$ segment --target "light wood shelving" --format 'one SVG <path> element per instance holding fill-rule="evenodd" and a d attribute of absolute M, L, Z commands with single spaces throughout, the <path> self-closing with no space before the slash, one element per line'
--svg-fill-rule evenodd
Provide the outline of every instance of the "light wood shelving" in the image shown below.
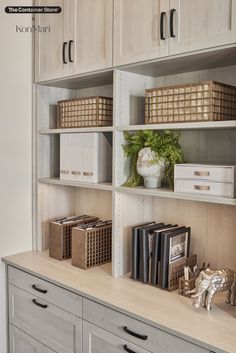
<path fill-rule="evenodd" d="M 179 223 L 192 226 L 193 231 L 192 252 L 199 252 L 199 259 L 208 262 L 208 256 L 213 267 L 226 266 L 236 269 L 234 251 L 236 244 L 231 232 L 235 227 L 234 206 L 236 206 L 236 199 L 232 199 L 189 194 L 182 194 L 164 189 L 149 190 L 143 187 L 131 188 L 122 186 L 129 176 L 129 161 L 124 155 L 122 145 L 124 141 L 123 131 L 154 130 L 161 130 L 165 129 L 178 130 L 182 136 L 180 142 L 184 150 L 186 161 L 195 163 L 199 162 L 203 163 L 236 164 L 236 121 L 197 122 L 148 125 L 144 125 L 144 97 L 145 89 L 167 85 L 183 84 L 187 83 L 213 79 L 230 84 L 236 85 L 236 66 L 225 66 L 204 70 L 181 73 L 174 73 L 170 70 L 168 76 L 160 76 L 160 71 L 156 76 L 136 66 L 125 71 L 114 69 L 112 73 L 102 72 L 98 75 L 72 79 L 64 80 L 62 85 L 59 81 L 36 85 L 35 162 L 35 202 L 34 202 L 36 250 L 46 250 L 48 245 L 49 220 L 64 214 L 81 213 L 90 213 L 109 220 L 112 216 L 113 226 L 112 276 L 119 277 L 130 271 L 130 261 L 131 227 L 138 223 L 155 220 L 171 223 Z M 112 162 L 113 174 L 112 183 L 104 183 L 94 184 L 79 182 L 63 181 L 58 178 L 59 172 L 59 162 L 60 134 L 65 133 L 94 132 L 104 132 L 113 143 L 113 157 Z M 56 129 L 56 104 L 58 100 L 89 96 L 102 95 L 114 97 L 113 126 L 96 128 Z M 215 237 L 217 233 L 217 242 L 222 250 L 215 246 Z M 214 224 L 214 219 L 219 221 L 216 230 Z M 222 216 L 223 226 L 219 223 Z M 207 237 L 207 243 L 204 248 L 204 242 Z M 199 226 L 203 224 L 204 230 Z"/>
<path fill-rule="evenodd" d="M 174 192 L 174 191 L 162 188 L 158 189 L 148 189 L 142 186 L 138 187 L 131 187 L 119 186 L 121 187 L 116 187 L 116 191 L 129 194 L 134 194 L 139 195 L 156 197 L 174 199 L 185 200 L 201 202 L 205 202 L 217 204 L 236 206 L 236 199 L 230 198 L 217 197 L 201 195 L 187 194 Z"/>
<path fill-rule="evenodd" d="M 200 122 L 196 122 L 176 123 L 154 124 L 146 124 L 134 125 L 120 126 L 116 128 L 119 131 L 129 131 L 150 130 L 202 130 L 229 129 L 236 129 L 236 120 L 231 120 L 233 121 L 220 121 Z"/>
<path fill-rule="evenodd" d="M 56 185 L 67 186 L 75 187 L 80 188 L 91 189 L 104 190 L 108 191 L 112 191 L 113 187 L 111 182 L 98 183 L 94 183 L 78 182 L 62 180 L 59 178 L 39 178 L 38 181 L 39 183 L 46 184 Z"/>
<path fill-rule="evenodd" d="M 107 126 L 109 127 L 87 127 L 75 128 L 57 129 L 49 129 L 41 130 L 40 129 L 39 134 L 43 135 L 44 134 L 48 135 L 53 134 L 57 134 L 72 133 L 95 132 L 113 132 L 114 128 L 111 126 Z"/>

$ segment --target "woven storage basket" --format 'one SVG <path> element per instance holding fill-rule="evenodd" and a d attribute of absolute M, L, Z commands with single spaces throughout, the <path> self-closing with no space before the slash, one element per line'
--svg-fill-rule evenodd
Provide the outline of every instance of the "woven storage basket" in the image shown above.
<path fill-rule="evenodd" d="M 49 227 L 49 256 L 56 259 L 60 260 L 64 260 L 70 258 L 71 258 L 71 238 L 72 228 L 80 224 L 86 224 L 99 219 L 97 217 L 89 216 L 81 216 L 80 220 L 69 222 L 62 224 L 58 222 L 50 222 Z"/>
<path fill-rule="evenodd" d="M 164 123 L 186 122 L 207 121 L 232 120 L 236 119 L 236 87 L 213 81 L 205 81 L 198 83 L 164 87 L 145 90 L 145 124 Z"/>
<path fill-rule="evenodd" d="M 87 230 L 83 229 L 73 228 L 72 233 L 72 265 L 76 266 L 83 269 L 88 269 L 95 266 L 111 262 L 112 256 L 112 224 L 110 224 L 100 227 Z"/>
<path fill-rule="evenodd" d="M 58 101 L 57 106 L 57 111 L 58 115 L 57 120 L 57 128 L 66 128 L 87 127 L 91 127 L 108 126 L 112 125 L 113 99 L 108 97 L 97 96 L 95 97 L 90 97 L 67 100 Z"/>

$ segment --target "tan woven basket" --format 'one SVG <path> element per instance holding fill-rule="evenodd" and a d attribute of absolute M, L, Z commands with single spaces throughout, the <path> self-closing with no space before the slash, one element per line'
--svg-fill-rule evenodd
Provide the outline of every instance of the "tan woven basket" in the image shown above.
<path fill-rule="evenodd" d="M 90 97 L 67 100 L 58 101 L 57 108 L 58 117 L 57 120 L 57 128 L 69 128 L 88 127 L 111 126 L 112 124 L 113 103 L 113 99 L 108 97 L 97 96 L 95 97 Z"/>
<path fill-rule="evenodd" d="M 213 81 L 204 81 L 199 83 L 164 87 L 145 90 L 145 124 L 164 123 L 190 122 L 203 121 L 236 120 L 236 87 Z"/>
<path fill-rule="evenodd" d="M 56 259 L 60 260 L 64 260 L 70 258 L 71 258 L 71 238 L 72 228 L 80 224 L 86 224 L 98 220 L 98 217 L 89 216 L 81 217 L 81 220 L 74 221 L 63 224 L 54 221 L 49 223 L 49 256 Z"/>
<path fill-rule="evenodd" d="M 73 228 L 72 233 L 72 265 L 76 266 L 83 269 L 88 269 L 92 267 L 111 262 L 112 258 L 112 224 L 110 224 L 100 227 L 87 230 L 77 228 Z"/>

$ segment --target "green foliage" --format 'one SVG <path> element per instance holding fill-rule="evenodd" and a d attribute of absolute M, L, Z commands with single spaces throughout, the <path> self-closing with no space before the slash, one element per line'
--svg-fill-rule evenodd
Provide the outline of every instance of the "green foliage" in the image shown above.
<path fill-rule="evenodd" d="M 141 149 L 145 147 L 150 147 L 155 154 L 157 162 L 162 157 L 165 161 L 165 177 L 163 182 L 173 189 L 174 179 L 174 165 L 178 163 L 184 163 L 184 157 L 182 149 L 179 143 L 180 134 L 175 132 L 165 130 L 165 131 L 154 132 L 153 130 L 141 130 L 143 131 L 138 131 L 133 134 L 128 132 L 124 132 L 124 136 L 126 143 L 122 146 L 124 150 L 125 155 L 131 159 L 131 173 L 129 178 L 125 185 L 128 186 L 137 186 L 143 184 L 143 179 L 137 172 L 137 164 L 138 154 Z"/>

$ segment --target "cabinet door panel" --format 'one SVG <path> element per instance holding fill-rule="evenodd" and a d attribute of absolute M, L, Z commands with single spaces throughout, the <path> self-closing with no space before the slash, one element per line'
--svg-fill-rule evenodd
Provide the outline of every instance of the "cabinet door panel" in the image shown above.
<path fill-rule="evenodd" d="M 113 7 L 113 0 L 95 0 L 91 1 L 85 0 L 77 0 L 75 13 L 76 15 L 76 25 L 74 42 L 72 46 L 72 58 L 75 62 L 70 66 L 71 74 L 82 73 L 107 68 L 112 66 L 112 29 Z"/>
<path fill-rule="evenodd" d="M 118 65 L 152 59 L 162 56 L 168 55 L 168 39 L 162 40 L 160 38 L 160 15 L 162 11 L 167 12 L 169 8 L 168 0 L 115 0 L 114 23 L 114 64 Z M 166 17 L 164 19 L 164 28 L 167 26 Z"/>
<path fill-rule="evenodd" d="M 54 350 L 58 353 L 81 353 L 81 347 L 82 321 L 77 317 L 31 294 L 9 284 L 9 319 L 10 323 Z"/>
<path fill-rule="evenodd" d="M 129 349 L 135 353 L 147 353 L 149 352 L 132 344 L 122 339 L 117 336 L 111 334 L 106 331 L 84 321 L 83 322 L 83 353 L 115 353 L 126 352 L 125 347 Z"/>
<path fill-rule="evenodd" d="M 63 11 L 59 14 L 49 14 L 35 15 L 35 22 L 36 28 L 45 26 L 50 28 L 50 32 L 39 32 L 38 29 L 35 33 L 35 82 L 43 81 L 61 77 L 68 75 L 69 71 L 69 64 L 64 64 L 62 53 L 63 53 L 64 31 L 67 21 L 68 5 L 66 0 L 56 0 L 50 3 L 48 0 L 36 0 L 35 4 L 38 6 L 47 6 L 51 5 L 56 6 L 60 6 Z M 65 58 L 68 62 L 68 43 L 65 48 Z"/>
<path fill-rule="evenodd" d="M 209 48 L 231 43 L 236 41 L 236 2 L 233 0 L 197 0 L 170 0 L 170 8 L 177 10 L 174 14 L 174 30 L 176 37 L 170 39 L 170 54 L 182 53 L 202 49 Z"/>
<path fill-rule="evenodd" d="M 10 347 L 10 353 L 54 353 L 54 351 L 43 345 L 26 334 L 22 332 L 22 331 L 11 325 L 9 327 Z"/>

